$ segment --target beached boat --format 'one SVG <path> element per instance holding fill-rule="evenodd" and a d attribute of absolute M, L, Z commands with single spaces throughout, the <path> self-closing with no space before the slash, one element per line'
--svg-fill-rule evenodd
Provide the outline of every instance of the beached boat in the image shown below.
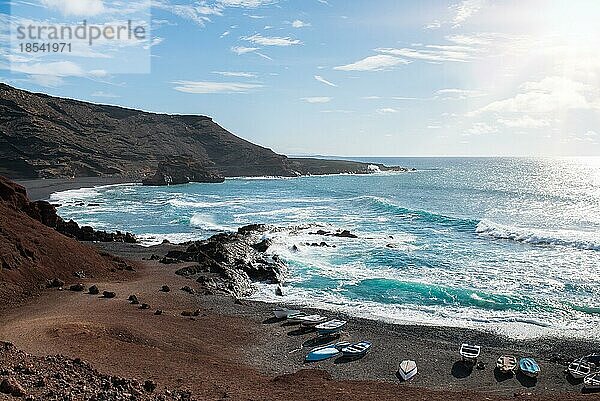
<path fill-rule="evenodd" d="M 313 315 L 309 315 L 305 316 L 295 317 L 295 320 L 299 322 L 302 326 L 307 327 L 313 327 L 328 320 L 328 318 L 321 315 L 315 314 Z"/>
<path fill-rule="evenodd" d="M 497 359 L 496 366 L 500 372 L 507 374 L 512 373 L 517 369 L 518 362 L 516 357 L 511 355 L 502 355 Z"/>
<path fill-rule="evenodd" d="M 325 360 L 336 356 L 341 353 L 341 349 L 351 345 L 349 342 L 339 342 L 337 343 L 323 346 L 312 349 L 306 356 L 305 359 L 306 362 L 313 362 Z"/>
<path fill-rule="evenodd" d="M 539 375 L 540 371 L 540 368 L 536 361 L 532 358 L 522 358 L 519 362 L 519 368 L 523 374 L 530 377 L 535 378 Z"/>
<path fill-rule="evenodd" d="M 581 358 L 570 363 L 567 369 L 568 373 L 575 379 L 581 379 L 592 373 L 595 369 L 595 364 L 588 362 L 585 358 Z"/>
<path fill-rule="evenodd" d="M 584 387 L 589 390 L 599 390 L 600 388 L 600 372 L 596 372 L 598 373 L 593 373 L 586 376 L 583 381 L 584 383 Z"/>
<path fill-rule="evenodd" d="M 409 360 L 404 360 L 399 364 L 398 373 L 401 378 L 405 381 L 407 381 L 414 377 L 417 373 L 417 366 L 415 361 Z"/>
<path fill-rule="evenodd" d="M 297 312 L 299 313 L 288 314 L 287 318 L 287 322 L 292 323 L 301 323 L 301 319 L 309 315 L 306 315 L 308 314 L 301 312 Z"/>
<path fill-rule="evenodd" d="M 280 319 L 287 319 L 289 315 L 294 315 L 302 312 L 298 311 L 300 310 L 296 310 L 284 308 L 275 308 L 277 309 L 273 309 L 273 311 L 275 318 Z"/>
<path fill-rule="evenodd" d="M 594 354 L 590 354 L 582 358 L 584 360 L 589 363 L 594 365 L 595 368 L 599 368 L 600 366 L 600 353 L 592 353 Z"/>
<path fill-rule="evenodd" d="M 315 327 L 319 335 L 329 335 L 337 333 L 343 329 L 347 325 L 347 321 L 341 320 L 333 319 L 317 325 Z"/>
<path fill-rule="evenodd" d="M 459 352 L 463 360 L 463 361 L 470 362 L 475 362 L 479 356 L 481 351 L 481 347 L 476 345 L 470 345 L 465 343 L 461 345 Z"/>
<path fill-rule="evenodd" d="M 371 349 L 372 343 L 368 341 L 364 341 L 355 343 L 341 349 L 343 356 L 347 358 L 356 358 L 364 356 Z"/>

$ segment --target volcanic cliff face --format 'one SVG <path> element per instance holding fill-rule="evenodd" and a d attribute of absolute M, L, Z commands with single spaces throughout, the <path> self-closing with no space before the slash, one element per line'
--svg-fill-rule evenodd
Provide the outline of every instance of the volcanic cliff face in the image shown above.
<path fill-rule="evenodd" d="M 117 107 L 93 104 L 32 93 L 0 84 L 0 173 L 12 178 L 94 176 L 118 175 L 131 177 L 136 180 L 154 174 L 159 164 L 177 156 L 177 163 L 188 159 L 199 176 L 202 169 L 209 173 L 230 176 L 282 175 L 287 177 L 296 173 L 287 166 L 287 158 L 235 136 L 204 116 L 167 115 L 151 113 Z"/>
<path fill-rule="evenodd" d="M 108 256 L 102 256 L 93 248 L 68 237 L 45 225 L 51 219 L 52 213 L 47 213 L 45 202 L 30 202 L 23 187 L 0 176 L 0 306 L 15 303 L 45 287 L 48 281 L 56 279 L 64 281 L 75 280 L 74 273 L 83 271 L 87 276 L 105 276 L 123 270 L 122 263 Z"/>
<path fill-rule="evenodd" d="M 235 136 L 205 116 L 158 114 L 112 106 L 94 104 L 24 91 L 0 83 L 0 173 L 14 179 L 25 178 L 54 178 L 116 176 L 129 178 L 133 181 L 144 181 L 150 185 L 180 184 L 190 181 L 205 182 L 222 182 L 224 177 L 247 176 L 292 176 L 312 174 L 369 173 L 376 171 L 368 164 L 356 162 L 289 158 Z M 378 164 L 380 170 L 390 169 Z"/>

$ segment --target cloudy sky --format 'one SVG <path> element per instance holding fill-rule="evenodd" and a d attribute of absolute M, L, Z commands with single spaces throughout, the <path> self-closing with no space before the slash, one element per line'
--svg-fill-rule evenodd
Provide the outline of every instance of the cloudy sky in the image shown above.
<path fill-rule="evenodd" d="M 7 48 L 7 32 L 0 34 L 0 80 L 20 88 L 100 103 L 109 103 L 159 112 L 208 115 L 239 136 L 286 154 L 402 156 L 455 155 L 515 155 L 519 156 L 600 155 L 600 1 L 451 0 L 419 1 L 383 0 L 154 0 L 147 20 L 151 20 L 152 35 L 144 46 L 122 44 L 130 59 L 146 57 L 152 72 L 140 65 L 136 74 L 123 73 L 115 67 L 126 65 L 109 46 L 98 46 L 61 60 L 19 55 Z M 3 25 L 18 19 L 41 21 L 121 20 L 143 14 L 144 0 L 17 0 L 1 2 Z"/>

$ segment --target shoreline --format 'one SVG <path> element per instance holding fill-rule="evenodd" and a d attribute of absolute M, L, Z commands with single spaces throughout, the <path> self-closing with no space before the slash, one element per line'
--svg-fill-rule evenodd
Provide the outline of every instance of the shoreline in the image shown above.
<path fill-rule="evenodd" d="M 0 308 L 0 316 L 5 323 L 0 329 L 0 338 L 11 342 L 24 351 L 40 356 L 60 353 L 72 358 L 81 358 L 104 373 L 145 380 L 151 378 L 161 385 L 178 390 L 190 390 L 197 399 L 222 399 L 226 393 L 230 399 L 285 400 L 374 400 L 402 396 L 417 400 L 521 400 L 596 399 L 594 395 L 581 395 L 581 384 L 568 381 L 563 372 L 568 359 L 595 351 L 599 344 L 549 338 L 530 341 L 514 340 L 476 330 L 414 325 L 396 325 L 308 308 L 303 309 L 333 317 L 348 318 L 349 324 L 339 340 L 351 341 L 370 340 L 374 344 L 371 352 L 363 359 L 349 362 L 337 358 L 309 365 L 303 360 L 310 349 L 320 344 L 313 333 L 274 319 L 271 311 L 274 305 L 256 301 L 236 301 L 229 296 L 200 294 L 201 288 L 195 281 L 173 274 L 183 264 L 165 265 L 147 260 L 151 254 L 173 249 L 169 244 L 146 249 L 136 245 L 109 243 L 92 245 L 100 250 L 141 263 L 137 274 L 125 280 L 112 281 L 82 280 L 86 285 L 97 284 L 118 294 L 115 300 L 103 300 L 83 293 L 49 290 L 20 307 L 9 310 Z M 543 370 L 535 383 L 522 376 L 500 377 L 494 371 L 496 357 L 506 352 L 535 358 Z M 479 360 L 486 365 L 483 370 L 466 370 L 457 351 L 463 341 L 483 346 Z M 396 376 L 397 365 L 403 358 L 417 361 L 419 373 L 411 382 L 401 383 Z M 141 302 L 148 302 L 152 309 L 144 311 L 126 301 L 128 294 L 136 294 Z M 200 310 L 198 318 L 182 318 L 181 310 Z M 187 284 L 198 292 L 194 295 L 178 290 Z M 159 291 L 163 284 L 170 285 L 171 291 L 167 293 Z M 162 316 L 152 316 L 156 307 L 164 311 Z M 186 380 L 190 377 L 202 377 L 202 380 Z M 281 381 L 289 381 L 288 385 L 281 387 Z"/>

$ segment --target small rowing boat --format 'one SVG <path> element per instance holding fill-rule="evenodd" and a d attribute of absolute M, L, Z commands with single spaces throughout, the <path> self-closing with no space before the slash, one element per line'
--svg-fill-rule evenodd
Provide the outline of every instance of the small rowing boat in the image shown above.
<path fill-rule="evenodd" d="M 341 320 L 333 319 L 317 325 L 315 327 L 319 335 L 323 336 L 326 335 L 331 335 L 337 333 L 343 329 L 347 325 L 347 321 Z"/>
<path fill-rule="evenodd" d="M 358 358 L 363 356 L 367 354 L 371 347 L 372 343 L 368 341 L 363 341 L 361 342 L 355 343 L 341 349 L 343 356 L 347 358 Z"/>
<path fill-rule="evenodd" d="M 309 315 L 305 316 L 295 317 L 295 320 L 305 327 L 313 327 L 328 320 L 328 318 L 317 314 L 313 314 L 315 315 Z"/>
<path fill-rule="evenodd" d="M 539 375 L 540 371 L 540 368 L 536 361 L 532 358 L 522 358 L 519 362 L 519 368 L 523 374 L 530 377 L 535 378 Z"/>
<path fill-rule="evenodd" d="M 341 353 L 341 349 L 346 347 L 351 344 L 348 342 L 340 342 L 323 346 L 312 349 L 306 356 L 305 359 L 306 362 L 313 362 L 325 360 L 336 356 Z"/>
<path fill-rule="evenodd" d="M 568 373 L 575 379 L 582 379 L 594 371 L 595 365 L 589 362 L 583 358 L 581 358 L 570 363 L 567 369 Z"/>
<path fill-rule="evenodd" d="M 481 347 L 476 345 L 470 345 L 466 343 L 465 343 L 461 345 L 459 352 L 464 362 L 475 362 L 479 356 L 481 351 Z"/>
<path fill-rule="evenodd" d="M 594 373 L 587 375 L 584 379 L 584 387 L 588 390 L 599 390 L 600 388 L 600 372 L 596 373 Z"/>
<path fill-rule="evenodd" d="M 497 359 L 496 366 L 500 372 L 505 374 L 514 373 L 517 367 L 518 363 L 517 358 L 511 355 L 502 355 Z"/>
<path fill-rule="evenodd" d="M 273 309 L 273 311 L 275 318 L 280 319 L 287 319 L 289 315 L 294 315 L 300 313 L 300 311 L 298 310 L 289 309 L 285 308 L 275 308 L 277 309 Z"/>
<path fill-rule="evenodd" d="M 413 378 L 417 373 L 417 366 L 415 361 L 409 360 L 404 360 L 399 364 L 398 373 L 401 378 L 405 381 L 407 381 Z"/>

